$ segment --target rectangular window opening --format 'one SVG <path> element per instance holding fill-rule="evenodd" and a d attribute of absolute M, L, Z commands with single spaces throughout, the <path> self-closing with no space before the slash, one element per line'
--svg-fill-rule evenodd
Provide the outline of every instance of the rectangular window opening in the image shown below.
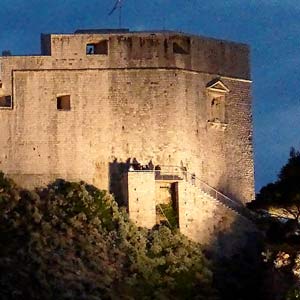
<path fill-rule="evenodd" d="M 70 95 L 65 95 L 57 97 L 57 110 L 67 110 L 65 111 L 71 110 Z"/>
<path fill-rule="evenodd" d="M 182 54 L 186 55 L 190 54 L 191 43 L 190 38 L 178 37 L 174 40 L 173 41 L 173 53 L 178 54 Z"/>
<path fill-rule="evenodd" d="M 108 41 L 106 40 L 104 40 L 97 43 L 91 43 L 86 45 L 86 54 L 89 55 L 93 55 L 97 54 L 102 55 L 108 55 Z"/>
<path fill-rule="evenodd" d="M 91 55 L 95 54 L 95 44 L 87 44 L 86 47 L 86 53 L 87 55 Z"/>
<path fill-rule="evenodd" d="M 12 108 L 12 98 L 9 94 L 8 96 L 4 96 L 0 97 L 0 108 Z"/>
<path fill-rule="evenodd" d="M 169 183 L 168 186 L 160 186 L 160 189 L 166 190 L 164 191 L 160 191 L 160 196 L 158 201 L 156 204 L 156 218 L 157 224 L 164 224 L 174 229 L 175 228 L 179 228 L 179 218 L 178 195 L 178 182 L 172 182 L 174 183 Z"/>
<path fill-rule="evenodd" d="M 177 54 L 189 54 L 189 52 L 183 48 L 183 47 L 178 44 L 179 43 L 174 42 L 173 45 L 173 52 Z"/>

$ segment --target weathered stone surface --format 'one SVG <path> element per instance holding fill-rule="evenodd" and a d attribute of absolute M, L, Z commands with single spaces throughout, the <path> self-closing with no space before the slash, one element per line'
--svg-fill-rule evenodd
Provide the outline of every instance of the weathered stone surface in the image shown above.
<path fill-rule="evenodd" d="M 127 176 L 128 198 L 128 210 L 130 218 L 139 226 L 143 227 L 152 228 L 156 223 L 156 217 L 155 194 L 155 187 L 154 172 L 129 172 Z"/>
<path fill-rule="evenodd" d="M 133 171 L 124 175 L 124 179 L 125 196 L 128 207 L 130 218 L 139 226 L 151 228 L 156 224 L 162 222 L 169 222 L 161 214 L 158 204 L 173 204 L 173 208 L 178 215 L 178 223 L 180 232 L 192 240 L 201 243 L 206 250 L 211 252 L 215 256 L 224 256 L 228 257 L 237 254 L 250 246 L 255 250 L 259 240 L 259 234 L 258 230 L 253 222 L 236 211 L 225 205 L 216 198 L 206 193 L 197 186 L 183 179 L 179 180 L 159 181 L 155 179 L 154 172 Z M 171 195 L 171 185 L 176 184 L 175 194 Z"/>
<path fill-rule="evenodd" d="M 200 242 L 208 249 L 219 255 L 225 256 L 229 256 L 234 253 L 238 253 L 238 250 L 245 248 L 253 236 L 257 236 L 258 231 L 255 225 L 249 220 L 202 191 L 197 187 L 190 184 L 184 181 L 180 181 L 178 189 L 179 207 L 179 221 L 180 231 L 191 239 L 197 242 Z"/>
<path fill-rule="evenodd" d="M 0 58 L 2 87 L 0 95 L 13 95 L 13 109 L 0 109 L 0 168 L 21 184 L 28 186 L 42 185 L 58 177 L 74 180 L 82 179 L 101 188 L 109 189 L 110 183 L 109 169 L 112 162 L 125 162 L 130 158 L 135 158 L 144 165 L 152 160 L 155 165 L 183 165 L 213 187 L 244 203 L 254 198 L 250 83 L 249 66 L 249 48 L 245 45 L 171 32 L 128 33 L 49 35 L 43 36 L 42 56 L 9 56 Z M 225 126 L 213 126 L 208 122 L 211 114 L 206 85 L 217 77 L 230 90 L 225 96 Z M 108 40 L 108 54 L 86 55 L 86 45 Z M 57 110 L 56 96 L 71 95 L 71 111 Z"/>

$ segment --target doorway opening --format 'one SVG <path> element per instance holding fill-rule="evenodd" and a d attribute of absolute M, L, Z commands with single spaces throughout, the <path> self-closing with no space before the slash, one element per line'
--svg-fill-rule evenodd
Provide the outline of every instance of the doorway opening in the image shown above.
<path fill-rule="evenodd" d="M 179 228 L 179 221 L 178 198 L 178 182 L 172 182 L 156 181 L 156 220 L 157 224 L 164 224 L 168 226 L 172 229 Z"/>

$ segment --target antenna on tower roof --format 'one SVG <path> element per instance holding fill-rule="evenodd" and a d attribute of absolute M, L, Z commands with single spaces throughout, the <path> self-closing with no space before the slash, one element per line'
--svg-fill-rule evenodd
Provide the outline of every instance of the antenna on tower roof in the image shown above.
<path fill-rule="evenodd" d="M 117 0 L 114 6 L 111 11 L 110 11 L 108 15 L 111 16 L 115 11 L 115 10 L 119 9 L 119 28 L 123 27 L 122 26 L 122 12 L 123 0 Z"/>

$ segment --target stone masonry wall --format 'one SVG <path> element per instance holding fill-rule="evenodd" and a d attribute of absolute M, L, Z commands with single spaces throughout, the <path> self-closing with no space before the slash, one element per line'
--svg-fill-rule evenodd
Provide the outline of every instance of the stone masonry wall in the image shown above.
<path fill-rule="evenodd" d="M 258 233 L 256 226 L 247 219 L 214 199 L 196 187 L 184 181 L 180 181 L 178 186 L 179 204 L 179 213 L 180 231 L 191 239 L 202 244 L 206 249 L 211 250 L 218 255 L 225 256 L 229 256 L 237 252 L 248 244 L 252 237 Z"/>
<path fill-rule="evenodd" d="M 179 223 L 180 232 L 193 240 L 202 244 L 205 249 L 218 256 L 230 256 L 235 253 L 238 254 L 240 250 L 252 243 L 253 237 L 257 236 L 258 232 L 257 228 L 252 222 L 210 196 L 194 185 L 183 180 L 179 180 L 177 183 Z M 150 172 L 129 172 L 126 174 L 124 184 L 128 198 L 128 210 L 131 220 L 139 226 L 143 226 L 151 229 L 157 222 L 155 209 L 157 203 L 161 203 L 160 200 L 164 199 L 165 193 L 158 187 L 167 186 L 167 182 L 155 182 L 154 173 Z M 255 248 L 255 244 L 251 245 Z"/>
<path fill-rule="evenodd" d="M 139 226 L 148 228 L 152 228 L 156 223 L 156 214 L 155 191 L 155 181 L 153 172 L 129 172 L 127 176 L 128 198 L 128 210 L 130 218 L 135 223 Z"/>
<path fill-rule="evenodd" d="M 197 36 L 190 35 L 174 32 L 132 32 L 120 34 L 63 34 L 51 34 L 49 39 L 51 51 L 51 54 L 54 59 L 65 60 L 71 59 L 78 63 L 83 62 L 88 63 L 85 67 L 89 67 L 98 61 L 98 66 L 102 68 L 134 68 L 157 67 L 170 68 L 174 67 L 207 73 L 246 79 L 250 79 L 249 58 L 249 49 L 247 45 Z M 107 39 L 109 43 L 109 55 L 86 55 L 86 45 L 90 43 L 96 43 Z M 184 47 L 188 53 L 184 54 L 173 53 L 173 42 Z"/>
<path fill-rule="evenodd" d="M 109 165 L 113 162 L 125 162 L 130 158 L 135 158 L 144 165 L 152 160 L 155 165 L 182 165 L 206 182 L 226 194 L 243 202 L 253 199 L 254 195 L 250 84 L 247 46 L 233 43 L 171 33 L 131 33 L 127 34 L 87 35 L 52 35 L 44 40 L 52 44 L 43 46 L 53 56 L 9 57 L 0 57 L 2 86 L 0 95 L 13 95 L 13 109 L 0 109 L 0 168 L 22 185 L 33 186 L 45 184 L 58 177 L 74 180 L 84 180 L 101 188 L 109 189 Z M 206 87 L 208 82 L 218 77 L 231 91 L 226 95 L 226 120 L 228 124 L 225 131 L 209 127 L 207 122 L 209 118 Z M 109 39 L 109 55 L 85 55 L 86 43 L 99 41 Z M 56 110 L 56 97 L 65 94 L 71 95 L 71 111 L 60 111 Z M 186 42 L 189 37 L 189 54 L 173 54 L 173 41 Z"/>

